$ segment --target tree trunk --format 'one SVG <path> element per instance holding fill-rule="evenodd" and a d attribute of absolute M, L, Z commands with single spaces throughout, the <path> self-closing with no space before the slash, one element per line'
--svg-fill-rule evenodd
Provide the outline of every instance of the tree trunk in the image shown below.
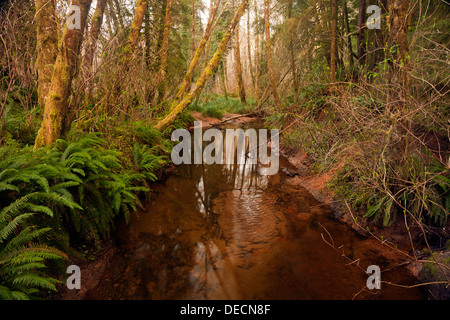
<path fill-rule="evenodd" d="M 353 69 L 353 54 L 354 56 L 353 50 L 351 37 L 351 33 L 349 21 L 348 10 L 347 4 L 347 0 L 344 0 L 344 14 L 345 26 L 347 35 L 346 39 L 348 51 L 348 62 L 350 69 Z"/>
<path fill-rule="evenodd" d="M 223 60 L 221 63 L 222 74 L 221 77 L 222 88 L 224 95 L 225 99 L 228 100 L 228 94 L 226 86 L 226 68 L 225 63 Z"/>
<path fill-rule="evenodd" d="M 106 4 L 108 8 L 105 8 L 105 13 L 104 11 L 106 25 L 107 25 L 109 37 L 112 38 L 116 31 L 115 29 L 114 31 L 113 25 L 110 6 L 109 3 L 106 3 Z"/>
<path fill-rule="evenodd" d="M 365 52 L 366 45 L 365 41 L 366 41 L 366 6 L 366 0 L 359 0 L 358 24 L 357 51 L 358 61 L 361 66 L 365 65 L 364 64 L 366 51 Z"/>
<path fill-rule="evenodd" d="M 385 24 L 383 18 L 382 27 L 383 28 L 374 30 L 375 31 L 374 40 L 375 51 L 372 56 L 373 58 L 372 63 L 372 67 L 375 68 L 381 62 L 386 61 L 386 50 L 384 50 L 386 46 L 387 38 L 386 36 L 387 32 L 387 21 Z M 387 4 L 387 0 L 379 0 L 377 2 L 382 11 L 382 15 L 388 7 Z"/>
<path fill-rule="evenodd" d="M 389 8 L 389 36 L 390 34 L 388 52 L 391 52 L 390 63 L 390 70 L 389 79 L 391 86 L 390 101 L 395 103 L 404 104 L 408 86 L 408 54 L 409 48 L 408 35 L 410 24 L 409 10 L 410 6 L 409 0 L 389 0 L 388 4 Z"/>
<path fill-rule="evenodd" d="M 297 78 L 295 59 L 294 40 L 294 33 L 292 29 L 292 27 L 289 31 L 290 50 L 291 62 L 292 73 L 293 83 L 295 95 L 295 101 L 297 105 L 299 102 L 299 88 Z M 291 23 L 292 15 L 292 10 L 293 0 L 290 0 L 288 6 L 288 18 Z"/>
<path fill-rule="evenodd" d="M 250 8 L 248 8 L 247 25 L 247 40 L 248 58 L 249 68 L 251 80 L 251 87 L 254 88 L 255 84 L 255 79 L 253 67 L 251 44 L 251 21 Z"/>
<path fill-rule="evenodd" d="M 271 46 L 270 22 L 270 0 L 264 0 L 265 6 L 265 28 L 266 42 L 267 58 L 267 62 L 272 90 L 273 96 L 275 101 L 276 107 L 279 111 L 282 107 L 282 104 L 278 94 L 277 83 L 275 76 L 272 57 Z"/>
<path fill-rule="evenodd" d="M 148 8 L 145 13 L 144 20 L 144 32 L 145 42 L 144 59 L 147 67 L 150 68 L 151 64 L 151 57 L 153 44 L 152 37 L 152 28 L 153 22 L 151 18 L 150 17 L 150 4 L 149 2 Z"/>
<path fill-rule="evenodd" d="M 245 11 L 248 1 L 249 0 L 243 0 L 234 17 L 229 27 L 221 41 L 214 55 L 210 61 L 207 68 L 204 69 L 200 77 L 196 83 L 195 89 L 184 97 L 184 98 L 170 113 L 166 118 L 159 122 L 156 126 L 157 129 L 162 132 L 168 128 L 194 99 L 199 96 L 207 81 L 208 81 L 219 64 L 223 55 L 227 48 L 233 32 L 238 24 Z"/>
<path fill-rule="evenodd" d="M 118 0 L 114 0 L 115 7 L 117 12 L 118 21 L 119 23 L 120 31 L 123 31 L 125 27 L 124 24 L 124 19 L 122 13 L 122 12 L 119 1 Z"/>
<path fill-rule="evenodd" d="M 196 10 L 195 1 L 193 1 L 192 6 L 192 19 L 191 36 L 192 40 L 191 45 L 191 60 L 193 56 L 194 57 L 196 50 L 196 44 L 195 40 L 196 36 Z"/>
<path fill-rule="evenodd" d="M 332 7 L 331 38 L 332 36 L 331 45 L 331 54 L 330 65 L 331 77 L 330 79 L 331 83 L 336 83 L 337 61 L 338 50 L 337 43 L 337 19 L 338 21 L 337 12 L 337 0 L 332 0 Z"/>
<path fill-rule="evenodd" d="M 164 24 L 165 15 L 167 4 L 167 0 L 162 0 L 162 6 L 161 6 L 159 14 L 157 14 L 158 18 L 158 31 L 156 49 L 156 55 L 153 67 L 154 70 L 158 70 L 158 66 L 160 66 L 161 51 L 164 35 L 164 29 L 165 31 Z"/>
<path fill-rule="evenodd" d="M 87 17 L 92 0 L 73 0 L 72 3 L 80 8 L 80 29 L 68 29 L 66 24 L 62 37 L 60 46 L 60 50 L 56 59 L 55 66 L 49 91 L 45 104 L 43 120 L 35 142 L 35 147 L 49 146 L 62 136 L 65 129 L 64 126 L 68 111 L 68 99 L 70 95 L 72 81 L 77 72 L 81 45 L 86 23 Z"/>
<path fill-rule="evenodd" d="M 158 81 L 159 81 L 158 96 L 158 105 L 162 100 L 163 102 L 166 91 L 166 85 L 167 87 L 166 81 L 168 62 L 168 57 L 169 43 L 172 14 L 172 4 L 173 4 L 172 0 L 167 0 L 167 4 L 166 8 L 163 39 L 161 49 L 161 56 L 160 73 Z"/>
<path fill-rule="evenodd" d="M 38 74 L 38 102 L 43 111 L 45 105 L 45 101 L 50 87 L 55 63 L 58 52 L 58 28 L 56 19 L 55 2 L 54 0 L 36 0 L 36 14 L 37 38 L 37 56 L 36 67 Z"/>
<path fill-rule="evenodd" d="M 97 48 L 97 43 L 101 28 L 103 21 L 103 17 L 106 6 L 106 0 L 97 0 L 97 5 L 95 10 L 91 19 L 91 26 L 88 41 L 88 46 L 86 54 L 86 60 L 88 63 L 88 68 L 92 68 L 95 52 Z"/>
<path fill-rule="evenodd" d="M 235 46 L 234 50 L 235 56 L 235 66 L 236 74 L 238 85 L 239 96 L 242 103 L 246 105 L 247 104 L 246 99 L 246 95 L 244 83 L 243 79 L 242 68 L 241 58 L 240 47 L 240 25 L 238 24 L 235 31 Z M 235 7 L 234 4 L 234 0 L 233 3 L 233 7 Z"/>
<path fill-rule="evenodd" d="M 209 38 L 206 45 L 204 56 L 204 67 L 205 69 L 210 59 L 210 51 L 211 41 L 211 37 L 209 37 Z M 212 0 L 210 0 L 210 4 L 209 17 L 211 17 L 213 13 L 214 9 L 214 1 Z"/>
<path fill-rule="evenodd" d="M 131 53 L 136 44 L 141 30 L 146 10 L 147 10 L 148 6 L 147 0 L 138 0 L 137 3 L 133 20 L 130 34 L 129 39 L 129 49 Z"/>
<path fill-rule="evenodd" d="M 213 29 L 213 22 L 220 4 L 220 0 L 217 0 L 214 9 L 211 13 L 208 23 L 203 36 L 196 50 L 182 83 L 172 105 L 171 110 L 172 110 L 176 107 L 186 94 L 189 87 L 190 87 L 193 76 L 201 56 L 204 50 L 206 44 L 208 40 L 211 36 Z"/>
<path fill-rule="evenodd" d="M 256 46 L 255 76 L 255 100 L 258 101 L 260 92 L 259 91 L 259 73 L 260 55 L 260 51 L 261 45 L 260 40 L 260 36 L 259 32 L 256 32 L 256 40 L 255 48 Z M 254 9 L 255 15 L 255 19 L 258 20 L 258 15 L 257 0 L 255 0 Z"/>

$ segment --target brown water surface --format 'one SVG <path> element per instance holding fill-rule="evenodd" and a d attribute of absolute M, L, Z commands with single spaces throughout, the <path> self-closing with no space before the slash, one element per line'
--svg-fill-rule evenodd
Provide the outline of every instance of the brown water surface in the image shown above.
<path fill-rule="evenodd" d="M 364 289 L 368 275 L 324 242 L 322 234 L 329 240 L 324 228 L 331 234 L 336 247 L 342 246 L 347 256 L 353 260 L 359 260 L 359 264 L 364 271 L 370 265 L 379 265 L 383 270 L 401 261 L 395 253 L 388 251 L 375 240 L 362 238 L 342 224 L 332 219 L 333 211 L 320 203 L 302 187 L 288 184 L 289 177 L 281 172 L 274 176 L 260 176 L 258 166 L 246 165 L 222 166 L 184 165 L 178 167 L 175 173 L 153 188 L 152 199 L 146 206 L 146 210 L 132 217 L 129 230 L 121 235 L 122 245 L 106 269 L 99 286 L 88 293 L 89 299 L 204 299 L 235 300 L 270 299 L 274 300 L 331 299 L 351 299 L 359 292 L 356 299 L 424 299 L 423 293 L 417 289 L 405 289 L 383 284 L 382 290 L 371 292 Z M 414 279 L 405 268 L 398 268 L 383 274 L 382 280 L 405 285 L 414 284 Z M 281 167 L 294 169 L 282 156 Z M 229 129 L 237 126 L 229 123 Z"/>

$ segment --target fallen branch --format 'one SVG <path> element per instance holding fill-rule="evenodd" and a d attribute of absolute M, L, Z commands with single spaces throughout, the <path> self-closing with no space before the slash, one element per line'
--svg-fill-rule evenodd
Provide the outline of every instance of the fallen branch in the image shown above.
<path fill-rule="evenodd" d="M 257 112 L 253 112 L 246 114 L 232 117 L 224 120 L 223 121 L 210 125 L 213 127 L 217 127 L 221 125 L 230 121 L 231 121 L 245 117 L 252 117 L 257 115 Z"/>

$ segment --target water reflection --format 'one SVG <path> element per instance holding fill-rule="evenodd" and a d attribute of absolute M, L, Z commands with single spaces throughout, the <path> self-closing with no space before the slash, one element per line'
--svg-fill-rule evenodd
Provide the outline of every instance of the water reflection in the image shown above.
<path fill-rule="evenodd" d="M 377 263 L 377 246 L 371 241 L 360 239 L 344 227 L 328 218 L 330 210 L 323 207 L 303 188 L 290 186 L 285 183 L 283 175 L 266 176 L 261 174 L 262 163 L 255 164 L 247 159 L 240 164 L 224 165 L 185 165 L 178 167 L 176 173 L 154 189 L 152 200 L 147 204 L 146 211 L 132 217 L 129 234 L 125 237 L 123 246 L 103 276 L 100 286 L 90 292 L 90 299 L 101 299 L 349 299 L 365 285 L 366 278 L 358 269 L 348 266 L 342 257 L 322 241 L 319 222 L 333 234 L 335 242 L 345 245 L 350 254 L 360 254 L 361 261 L 369 265 Z M 420 294 L 416 291 L 384 291 L 382 297 L 420 298 Z M 397 272 L 393 277 L 397 279 L 408 276 Z M 283 166 L 290 166 L 283 158 Z"/>

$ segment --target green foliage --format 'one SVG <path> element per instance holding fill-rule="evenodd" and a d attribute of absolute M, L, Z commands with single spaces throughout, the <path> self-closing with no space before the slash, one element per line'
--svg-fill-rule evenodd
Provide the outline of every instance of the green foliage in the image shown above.
<path fill-rule="evenodd" d="M 214 106 L 208 105 L 210 106 L 206 106 L 202 114 L 209 117 L 214 118 L 221 120 L 223 117 L 223 112 L 218 108 Z"/>
<path fill-rule="evenodd" d="M 405 214 L 414 222 L 424 222 L 429 225 L 442 226 L 448 223 L 450 196 L 449 188 L 450 184 L 448 168 L 436 155 L 432 145 L 418 143 L 420 135 L 434 128 L 416 127 L 414 133 L 401 131 L 396 132 L 394 128 L 401 128 L 394 115 L 384 108 L 385 105 L 381 99 L 364 91 L 358 94 L 353 93 L 358 89 L 349 87 L 344 94 L 345 99 L 333 97 L 324 92 L 322 96 L 314 96 L 307 89 L 302 90 L 301 99 L 303 105 L 301 110 L 289 110 L 283 113 L 275 113 L 265 118 L 270 127 L 284 128 L 291 127 L 282 136 L 283 144 L 288 147 L 301 149 L 307 153 L 312 169 L 318 172 L 328 172 L 332 169 L 336 174 L 328 186 L 333 190 L 339 203 L 344 199 L 358 212 L 366 212 L 363 216 L 375 223 L 381 222 L 385 227 L 390 225 Z M 416 111 L 415 118 L 422 117 L 422 123 L 429 114 Z"/>
<path fill-rule="evenodd" d="M 44 272 L 50 260 L 59 260 L 67 257 L 64 253 L 46 244 L 43 238 L 51 232 L 51 228 L 38 227 L 34 222 L 47 218 L 54 218 L 56 208 L 73 209 L 80 207 L 67 194 L 67 186 L 79 184 L 52 165 L 30 165 L 30 162 L 35 162 L 35 158 L 30 150 L 23 152 L 16 150 L 10 152 L 3 148 L 0 152 L 0 202 L 2 206 L 0 210 L 0 299 L 26 300 L 40 293 L 41 289 L 56 291 L 57 280 L 51 277 L 46 276 Z M 63 181 L 57 189 L 50 185 L 54 180 Z M 62 176 L 56 175 L 58 171 Z"/>
<path fill-rule="evenodd" d="M 129 221 L 131 212 L 136 211 L 141 204 L 140 194 L 149 193 L 149 182 L 158 180 L 156 174 L 168 161 L 166 155 L 170 145 L 161 134 L 152 128 L 139 123 L 134 123 L 131 131 L 118 126 L 115 136 L 122 135 L 119 143 L 115 146 L 96 134 L 85 135 L 81 132 L 74 130 L 69 134 L 70 140 L 58 140 L 52 149 L 43 148 L 38 150 L 23 146 L 13 140 L 9 140 L 9 144 L 0 150 L 0 298 L 9 299 L 26 299 L 40 293 L 39 289 L 56 290 L 57 280 L 46 276 L 47 261 L 68 257 L 61 251 L 67 252 L 78 245 L 91 243 L 99 245 L 99 240 L 109 238 L 114 227 L 115 218 L 122 214 Z"/>
<path fill-rule="evenodd" d="M 229 98 L 227 99 L 222 96 L 215 95 L 211 95 L 207 97 L 201 103 L 197 104 L 193 104 L 188 108 L 190 111 L 201 112 L 205 116 L 222 120 L 224 113 L 237 114 L 246 114 L 251 113 L 254 109 L 256 102 L 249 99 L 247 105 L 242 104 L 239 98 Z"/>
<path fill-rule="evenodd" d="M 174 122 L 172 126 L 175 130 L 178 129 L 183 129 L 187 127 L 192 124 L 195 120 L 190 113 L 186 110 L 184 112 L 179 115 L 179 116 Z"/>
<path fill-rule="evenodd" d="M 5 106 L 4 119 L 5 123 L 4 130 L 5 130 L 4 134 L 7 138 L 19 140 L 25 143 L 29 144 L 33 144 L 35 139 L 36 134 L 39 127 L 39 120 L 40 110 L 39 108 L 35 108 L 29 111 L 23 111 L 20 105 L 13 100 L 12 98 L 8 98 Z"/>

